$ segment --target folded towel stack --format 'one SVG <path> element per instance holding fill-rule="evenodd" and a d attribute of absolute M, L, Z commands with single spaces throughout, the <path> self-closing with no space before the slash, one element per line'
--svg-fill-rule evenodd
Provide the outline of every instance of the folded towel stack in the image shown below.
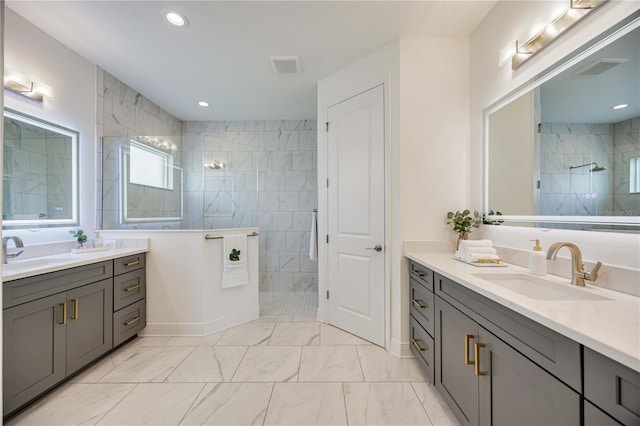
<path fill-rule="evenodd" d="M 454 256 L 456 258 L 466 262 L 478 262 L 496 260 L 500 259 L 496 251 L 492 246 L 492 240 L 464 240 L 460 242 L 459 247 Z"/>

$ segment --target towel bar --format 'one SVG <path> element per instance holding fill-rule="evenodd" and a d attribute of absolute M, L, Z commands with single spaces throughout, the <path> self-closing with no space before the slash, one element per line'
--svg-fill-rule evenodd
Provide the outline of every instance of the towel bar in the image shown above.
<path fill-rule="evenodd" d="M 214 237 L 213 237 L 208 234 L 206 234 L 204 238 L 206 239 L 204 240 L 222 239 L 224 238 L 222 236 Z M 258 233 L 254 231 L 253 233 L 249 234 L 247 234 L 247 237 L 252 237 L 260 235 Z"/>

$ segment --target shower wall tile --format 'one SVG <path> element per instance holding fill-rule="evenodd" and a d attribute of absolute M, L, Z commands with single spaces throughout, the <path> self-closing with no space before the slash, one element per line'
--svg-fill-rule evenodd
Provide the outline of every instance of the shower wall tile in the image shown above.
<path fill-rule="evenodd" d="M 205 213 L 202 219 L 205 227 L 256 226 L 260 227 L 260 291 L 317 291 L 317 262 L 308 259 L 311 212 L 317 207 L 316 134 L 316 120 L 275 120 L 259 121 L 237 121 L 185 122 L 182 142 L 183 164 L 189 171 L 185 173 L 185 185 L 192 200 L 187 203 L 189 209 L 198 209 L 197 194 L 199 189 Z M 200 174 L 203 164 L 216 160 L 226 164 L 223 170 L 205 170 Z M 228 205 L 231 210 L 222 210 Z M 198 223 L 194 216 L 193 223 Z"/>

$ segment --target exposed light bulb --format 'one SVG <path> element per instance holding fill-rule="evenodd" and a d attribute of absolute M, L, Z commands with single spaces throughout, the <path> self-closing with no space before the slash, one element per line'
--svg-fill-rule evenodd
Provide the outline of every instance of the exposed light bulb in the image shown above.
<path fill-rule="evenodd" d="M 187 18 L 184 14 L 174 11 L 163 11 L 163 15 L 166 21 L 171 24 L 178 27 L 186 27 L 190 24 Z"/>
<path fill-rule="evenodd" d="M 611 108 L 615 110 L 623 109 L 628 107 L 628 104 L 619 104 L 614 106 Z"/>
<path fill-rule="evenodd" d="M 199 106 L 204 107 L 208 107 L 209 105 L 209 103 L 205 101 L 199 101 L 198 104 Z"/>

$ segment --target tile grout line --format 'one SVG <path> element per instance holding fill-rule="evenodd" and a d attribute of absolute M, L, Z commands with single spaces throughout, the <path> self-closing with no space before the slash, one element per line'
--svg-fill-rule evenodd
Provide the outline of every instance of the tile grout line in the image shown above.
<path fill-rule="evenodd" d="M 167 381 L 170 376 L 183 364 L 186 360 L 195 350 L 197 346 L 194 346 L 188 354 L 178 363 L 164 379 L 161 383 L 171 383 Z"/>
<path fill-rule="evenodd" d="M 135 386 L 133 386 L 129 392 L 128 392 L 109 409 L 104 415 L 100 417 L 97 422 L 94 423 L 94 426 L 98 424 L 101 421 L 111 412 L 128 396 L 141 384 L 136 382 Z M 130 384 L 132 383 L 127 383 Z"/>
<path fill-rule="evenodd" d="M 207 382 L 203 382 L 200 390 L 183 415 L 179 421 L 178 424 L 179 426 L 183 422 L 192 409 L 195 403 L 198 399 L 206 387 L 208 383 Z"/>
<path fill-rule="evenodd" d="M 276 383 L 274 382 L 272 382 L 272 388 L 269 397 L 269 399 L 265 408 L 265 414 L 262 423 L 263 426 L 265 425 L 269 409 L 273 395 L 275 388 Z"/>
<path fill-rule="evenodd" d="M 420 403 L 421 406 L 427 417 L 431 423 L 432 426 L 434 425 L 434 423 L 429 414 L 429 413 L 426 408 L 424 403 L 422 402 L 414 385 L 411 381 L 409 383 Z M 426 396 L 425 394 L 425 402 L 426 400 L 427 394 Z"/>

